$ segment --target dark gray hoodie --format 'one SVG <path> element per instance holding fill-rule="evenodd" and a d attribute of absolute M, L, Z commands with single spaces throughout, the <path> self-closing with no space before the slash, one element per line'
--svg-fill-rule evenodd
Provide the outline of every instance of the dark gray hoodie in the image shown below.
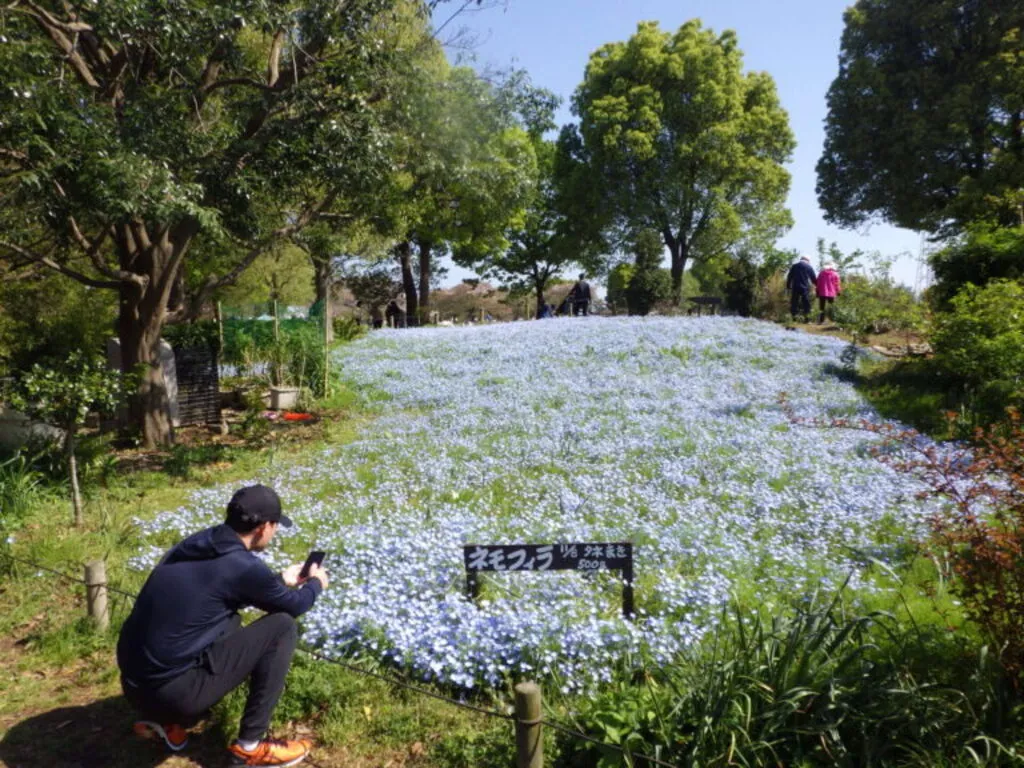
<path fill-rule="evenodd" d="M 246 549 L 238 535 L 228 525 L 219 525 L 189 536 L 170 550 L 151 573 L 121 631 L 117 648 L 117 658 L 122 674 L 138 686 L 166 682 L 203 663 L 205 650 L 229 630 L 234 616 L 243 606 L 253 606 L 269 613 L 282 612 L 297 617 L 311 608 L 322 588 L 318 579 L 311 579 L 298 589 L 290 589 L 259 559 Z"/>

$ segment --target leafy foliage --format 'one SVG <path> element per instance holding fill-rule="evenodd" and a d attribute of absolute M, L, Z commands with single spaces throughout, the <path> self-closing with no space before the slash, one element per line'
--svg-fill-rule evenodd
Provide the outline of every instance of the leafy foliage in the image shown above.
<path fill-rule="evenodd" d="M 216 323 L 211 321 L 198 321 L 200 322 L 169 325 L 164 328 L 163 338 L 176 350 L 196 347 L 207 346 L 215 350 L 219 350 L 220 342 Z"/>
<path fill-rule="evenodd" d="M 524 215 L 516 218 L 506 231 L 507 248 L 496 251 L 478 260 L 467 260 L 464 255 L 456 258 L 461 263 L 477 267 L 485 275 L 494 277 L 516 290 L 529 289 L 535 293 L 538 304 L 538 316 L 547 299 L 544 291 L 569 266 L 575 264 L 592 273 L 601 271 L 600 241 L 590 237 L 571 213 L 573 204 L 565 196 L 556 177 L 556 144 L 531 134 L 531 140 L 537 161 L 535 185 L 527 198 Z"/>
<path fill-rule="evenodd" d="M 793 223 L 784 205 L 791 178 L 784 167 L 794 149 L 794 140 L 771 78 L 766 73 L 744 73 L 736 35 L 730 31 L 717 35 L 693 19 L 674 33 L 662 32 L 655 22 L 643 22 L 627 42 L 606 44 L 591 56 L 583 82 L 574 96 L 573 109 L 580 119 L 579 135 L 563 134 L 562 145 L 588 172 L 592 188 L 599 190 L 613 219 L 606 228 L 618 230 L 617 242 L 630 242 L 642 229 L 658 231 L 671 254 L 673 300 L 680 301 L 684 269 L 689 258 L 705 259 L 742 243 L 766 248 Z"/>
<path fill-rule="evenodd" d="M 31 417 L 71 432 L 84 422 L 88 413 L 94 410 L 110 414 L 118 406 L 122 393 L 122 377 L 120 373 L 110 370 L 103 359 L 75 350 L 60 367 L 47 367 L 37 364 L 16 379 L 7 396 L 13 407 Z"/>
<path fill-rule="evenodd" d="M 880 334 L 896 331 L 920 330 L 924 327 L 925 313 L 923 305 L 914 296 L 910 290 L 887 279 L 854 274 L 844 276 L 842 294 L 836 301 L 834 309 L 834 322 L 841 328 L 849 332 L 862 343 L 871 334 Z"/>
<path fill-rule="evenodd" d="M 28 370 L 34 363 L 59 364 L 74 350 L 102 351 L 107 339 L 114 335 L 113 322 L 116 316 L 116 296 L 112 293 L 93 290 L 55 275 L 44 272 L 35 272 L 18 278 L 12 277 L 0 283 L 0 375 Z"/>
<path fill-rule="evenodd" d="M 938 641 L 882 613 L 857 613 L 843 603 L 841 592 L 829 600 L 814 595 L 773 619 L 734 603 L 702 654 L 677 660 L 663 669 L 649 670 L 642 683 L 621 682 L 583 707 L 579 717 L 591 734 L 634 755 L 647 754 L 676 765 L 733 765 L 762 766 L 822 764 L 844 766 L 936 762 L 944 753 L 968 749 L 998 755 L 1003 748 L 986 736 L 985 708 L 992 705 L 993 678 L 998 676 L 983 655 L 954 688 L 934 663 L 949 651 Z M 562 746 L 571 757 L 563 765 L 610 767 L 634 764 L 611 751 L 577 743 Z"/>
<path fill-rule="evenodd" d="M 671 291 L 671 280 L 669 274 L 661 266 L 664 249 L 661 238 L 656 231 L 646 230 L 638 235 L 634 244 L 635 256 L 635 266 L 625 290 L 625 296 L 630 315 L 648 315 L 655 304 L 669 298 Z"/>
<path fill-rule="evenodd" d="M 170 439 L 170 426 L 162 411 L 163 384 L 154 346 L 168 313 L 193 316 L 220 289 L 230 284 L 262 253 L 332 209 L 341 195 L 369 194 L 391 167 L 386 154 L 391 132 L 380 104 L 394 94 L 396 63 L 410 51 L 380 44 L 398 0 L 311 1 L 299 3 L 218 2 L 185 0 L 174 5 L 137 0 L 45 8 L 26 0 L 17 0 L 1 8 L 5 42 L 0 47 L 0 77 L 7 85 L 0 93 L 0 196 L 0 257 L 46 267 L 92 287 L 119 291 L 119 332 L 126 369 L 144 363 L 138 412 L 147 446 Z"/>
<path fill-rule="evenodd" d="M 996 280 L 981 288 L 969 284 L 953 299 L 951 311 L 937 315 L 932 341 L 936 354 L 936 361 L 944 372 L 983 394 L 1000 410 L 1007 405 L 1024 403 L 1024 284 L 1019 281 Z"/>
<path fill-rule="evenodd" d="M 936 284 L 932 289 L 933 297 L 939 308 L 947 308 L 952 298 L 967 284 L 982 286 L 995 279 L 1024 279 L 1024 227 L 1008 228 L 998 228 L 985 225 L 975 225 L 953 243 L 933 255 L 930 260 L 936 279 Z"/>
<path fill-rule="evenodd" d="M 257 377 L 268 385 L 301 387 L 308 390 L 316 396 L 322 396 L 324 392 L 324 337 L 320 323 L 297 319 L 280 321 L 277 339 L 271 323 L 257 320 L 230 320 L 225 322 L 223 362 L 237 367 L 239 371 Z"/>
<path fill-rule="evenodd" d="M 1023 29 L 1019 4 L 1013 0 L 963 3 L 958 0 L 935 0 L 925 3 L 896 0 L 860 0 L 846 11 L 839 74 L 829 90 L 825 151 L 818 165 L 818 197 L 829 222 L 852 227 L 878 217 L 902 227 L 939 233 L 981 218 L 1017 224 L 1021 201 L 1016 199 L 1024 166 L 1024 146 L 1020 141 L 1020 116 L 1024 107 L 1024 58 L 1020 54 Z"/>
<path fill-rule="evenodd" d="M 627 287 L 635 271 L 635 265 L 627 263 L 620 263 L 610 270 L 606 288 L 606 302 L 613 315 L 628 310 L 626 294 Z"/>

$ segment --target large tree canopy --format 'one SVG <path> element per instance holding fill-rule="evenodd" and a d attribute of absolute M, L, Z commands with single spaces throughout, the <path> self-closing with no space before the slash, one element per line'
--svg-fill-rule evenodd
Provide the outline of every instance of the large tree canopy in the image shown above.
<path fill-rule="evenodd" d="M 851 227 L 876 218 L 904 227 L 942 234 L 981 217 L 1017 222 L 1019 201 L 1014 196 L 1024 183 L 1024 4 L 1016 0 L 860 0 L 846 12 L 839 73 L 829 92 L 826 146 L 818 167 L 818 196 L 829 222 Z"/>
<path fill-rule="evenodd" d="M 185 313 L 183 267 L 190 251 L 205 262 L 191 298 L 193 307 L 236 278 L 260 254 L 331 209 L 341 193 L 369 188 L 387 173 L 387 134 L 376 105 L 388 97 L 390 62 L 403 52 L 379 44 L 398 0 L 102 0 L 81 4 L 44 0 L 14 0 L 0 7 L 0 180 L 0 258 L 35 262 L 88 285 L 120 292 L 119 330 L 124 368 L 146 367 L 137 412 L 147 445 L 171 439 L 164 406 L 165 388 L 154 351 L 169 310 Z"/>
<path fill-rule="evenodd" d="M 574 96 L 574 113 L 579 116 L 581 141 L 565 135 L 562 146 L 576 148 L 582 162 L 592 171 L 592 183 L 603 191 L 620 243 L 631 242 L 637 233 L 651 229 L 661 234 L 671 254 L 674 300 L 680 301 L 683 271 L 689 258 L 702 258 L 728 250 L 744 240 L 773 241 L 791 225 L 791 216 L 784 206 L 791 180 L 784 166 L 796 145 L 770 75 L 744 71 L 736 36 L 731 30 L 717 36 L 694 19 L 670 35 L 652 22 L 642 23 L 628 42 L 607 44 L 591 55 L 584 80 Z"/>
<path fill-rule="evenodd" d="M 545 292 L 552 279 L 573 263 L 593 273 L 601 268 L 601 242 L 588 238 L 588 232 L 576 230 L 577 220 L 572 217 L 572 207 L 560 193 L 555 177 L 556 144 L 542 138 L 539 131 L 534 131 L 531 138 L 537 160 L 536 178 L 526 202 L 524 214 L 512 221 L 503 234 L 507 246 L 477 251 L 464 251 L 456 254 L 456 261 L 464 266 L 477 269 L 486 276 L 495 278 L 517 289 L 529 289 L 535 293 L 537 301 L 537 317 L 541 316 L 546 301 Z"/>
<path fill-rule="evenodd" d="M 530 139 L 518 116 L 515 95 L 524 85 L 515 77 L 494 85 L 467 67 L 451 67 L 439 50 L 433 62 L 427 59 L 418 76 L 409 80 L 410 95 L 404 106 L 403 130 L 397 136 L 396 171 L 392 177 L 389 228 L 395 232 L 410 323 L 429 307 L 430 286 L 437 256 L 448 252 L 467 262 L 505 248 L 504 232 L 509 223 L 521 217 L 525 202 L 534 184 L 536 163 Z M 418 291 L 412 263 L 414 247 L 418 252 Z"/>

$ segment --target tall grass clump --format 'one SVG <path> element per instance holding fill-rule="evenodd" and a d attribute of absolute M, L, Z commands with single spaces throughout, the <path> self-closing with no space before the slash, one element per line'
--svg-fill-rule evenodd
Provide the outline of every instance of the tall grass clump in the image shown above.
<path fill-rule="evenodd" d="M 841 591 L 827 598 L 818 594 L 781 615 L 768 617 L 734 603 L 723 612 L 719 628 L 700 650 L 661 669 L 649 670 L 642 681 L 623 682 L 583 705 L 578 722 L 591 735 L 626 752 L 567 740 L 562 746 L 564 768 L 646 765 L 633 755 L 649 755 L 679 766 L 813 766 L 936 765 L 968 755 L 975 764 L 1010 764 L 1015 754 L 995 739 L 1011 725 L 1003 719 L 1009 694 L 1001 682 L 1000 671 L 985 652 L 972 659 L 928 630 L 898 621 L 889 614 L 858 612 L 846 604 Z"/>
<path fill-rule="evenodd" d="M 15 533 L 20 529 L 33 506 L 38 500 L 42 492 L 42 475 L 33 468 L 24 454 L 17 452 L 0 462 L 0 574 L 10 574 L 13 569 L 13 562 L 7 557 L 10 553 Z"/>

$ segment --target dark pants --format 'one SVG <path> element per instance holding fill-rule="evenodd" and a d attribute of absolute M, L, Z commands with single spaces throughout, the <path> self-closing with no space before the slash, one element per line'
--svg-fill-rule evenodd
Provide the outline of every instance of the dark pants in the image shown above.
<path fill-rule="evenodd" d="M 826 306 L 828 306 L 830 320 L 833 313 L 834 297 L 830 297 L 818 296 L 819 308 L 819 312 L 818 323 L 820 324 L 824 322 L 826 313 Z"/>
<path fill-rule="evenodd" d="M 799 313 L 806 319 L 809 317 L 811 309 L 809 291 L 793 290 L 791 293 L 791 315 L 795 320 Z"/>
<path fill-rule="evenodd" d="M 248 679 L 249 689 L 238 738 L 242 740 L 258 740 L 264 737 L 283 689 L 297 641 L 296 622 L 288 614 L 279 613 L 266 616 L 247 626 L 232 632 L 213 644 L 205 654 L 203 664 L 188 671 L 155 689 L 134 686 L 122 677 L 122 685 L 126 698 L 148 718 L 164 723 L 174 722 L 189 727 L 203 717 L 211 707 Z"/>
<path fill-rule="evenodd" d="M 588 316 L 589 312 L 589 300 L 579 300 L 574 302 L 574 314 L 578 316 L 581 315 Z"/>

